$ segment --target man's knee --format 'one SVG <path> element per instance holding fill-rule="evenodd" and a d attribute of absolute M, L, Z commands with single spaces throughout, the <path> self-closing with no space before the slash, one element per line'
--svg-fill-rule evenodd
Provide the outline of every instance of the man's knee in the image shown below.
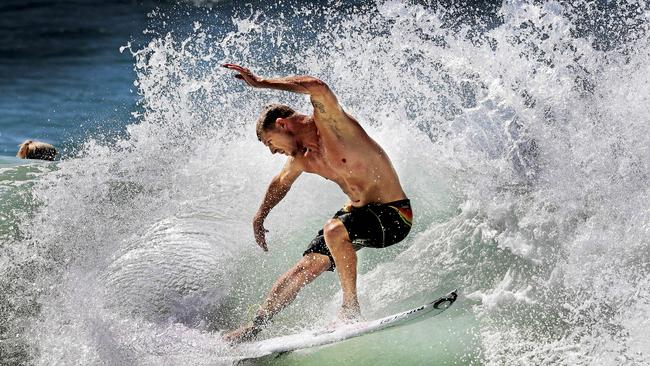
<path fill-rule="evenodd" d="M 337 219 L 331 219 L 326 222 L 323 228 L 323 234 L 326 240 L 326 244 L 329 245 L 328 241 L 337 240 L 337 241 L 342 239 L 348 241 L 349 241 L 349 236 L 347 230 L 341 220 Z"/>

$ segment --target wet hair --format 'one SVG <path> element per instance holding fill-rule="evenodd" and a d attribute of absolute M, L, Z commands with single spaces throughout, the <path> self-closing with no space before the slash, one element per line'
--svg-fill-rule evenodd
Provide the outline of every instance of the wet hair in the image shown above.
<path fill-rule="evenodd" d="M 52 161 L 57 154 L 57 150 L 50 144 L 43 142 L 30 140 L 26 140 L 26 141 L 19 145 L 19 150 L 16 156 L 22 159 L 34 159 L 47 160 Z"/>
<path fill-rule="evenodd" d="M 256 126 L 256 131 L 258 139 L 262 142 L 262 132 L 270 130 L 274 129 L 276 118 L 286 118 L 293 115 L 297 112 L 290 107 L 286 105 L 278 104 L 271 104 L 266 106 L 265 106 L 257 121 Z"/>

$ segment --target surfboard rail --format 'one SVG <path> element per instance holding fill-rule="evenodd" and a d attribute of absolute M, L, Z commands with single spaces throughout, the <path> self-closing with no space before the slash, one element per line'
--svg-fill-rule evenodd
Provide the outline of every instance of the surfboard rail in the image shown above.
<path fill-rule="evenodd" d="M 254 349 L 265 354 L 277 353 L 281 353 L 330 344 L 404 324 L 419 321 L 425 318 L 424 315 L 433 316 L 440 314 L 452 305 L 458 297 L 457 289 L 447 294 L 428 303 L 412 309 L 399 313 L 387 316 L 379 319 L 344 325 L 336 328 L 319 330 L 277 337 L 257 342 L 251 343 L 250 346 Z"/>

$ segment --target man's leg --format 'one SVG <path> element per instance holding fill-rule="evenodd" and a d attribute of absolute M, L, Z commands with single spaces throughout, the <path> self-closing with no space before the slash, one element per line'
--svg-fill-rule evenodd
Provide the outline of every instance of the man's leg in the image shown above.
<path fill-rule="evenodd" d="M 292 302 L 302 288 L 311 282 L 331 266 L 330 260 L 326 255 L 314 253 L 311 253 L 304 256 L 290 269 L 286 272 L 275 282 L 266 299 L 258 311 L 252 323 L 250 323 L 238 329 L 229 332 L 223 335 L 224 340 L 231 342 L 237 342 L 249 339 L 256 335 L 260 331 L 260 326 L 269 320 L 276 314 Z"/>
<path fill-rule="evenodd" d="M 328 257 L 324 255 L 315 253 L 311 253 L 304 256 L 289 270 L 276 281 L 266 299 L 258 312 L 258 317 L 262 317 L 264 321 L 269 320 L 276 314 L 292 302 L 302 288 L 311 282 L 330 267 L 331 263 Z"/>
<path fill-rule="evenodd" d="M 334 259 L 339 276 L 343 293 L 343 302 L 339 316 L 342 320 L 356 320 L 360 315 L 360 307 L 358 302 L 356 285 L 357 271 L 357 259 L 356 252 L 353 247 L 346 229 L 342 222 L 338 219 L 330 219 L 324 227 L 324 234 L 325 242 Z"/>

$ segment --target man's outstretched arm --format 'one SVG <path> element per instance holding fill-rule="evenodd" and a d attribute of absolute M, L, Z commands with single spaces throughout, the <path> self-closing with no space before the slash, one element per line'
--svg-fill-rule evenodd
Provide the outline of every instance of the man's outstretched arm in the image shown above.
<path fill-rule="evenodd" d="M 239 72 L 234 77 L 245 81 L 249 86 L 260 88 L 268 88 L 281 90 L 305 94 L 309 94 L 316 115 L 322 117 L 337 117 L 345 115 L 341 107 L 335 95 L 330 89 L 325 82 L 317 78 L 310 76 L 292 76 L 270 79 L 261 78 L 253 73 L 248 69 L 234 64 L 224 64 L 223 67 Z"/>
<path fill-rule="evenodd" d="M 265 251 L 268 251 L 265 236 L 266 230 L 263 225 L 265 219 L 273 208 L 285 197 L 291 186 L 303 171 L 300 165 L 294 158 L 290 157 L 280 173 L 274 177 L 268 187 L 262 203 L 253 220 L 253 226 L 256 243 Z"/>

